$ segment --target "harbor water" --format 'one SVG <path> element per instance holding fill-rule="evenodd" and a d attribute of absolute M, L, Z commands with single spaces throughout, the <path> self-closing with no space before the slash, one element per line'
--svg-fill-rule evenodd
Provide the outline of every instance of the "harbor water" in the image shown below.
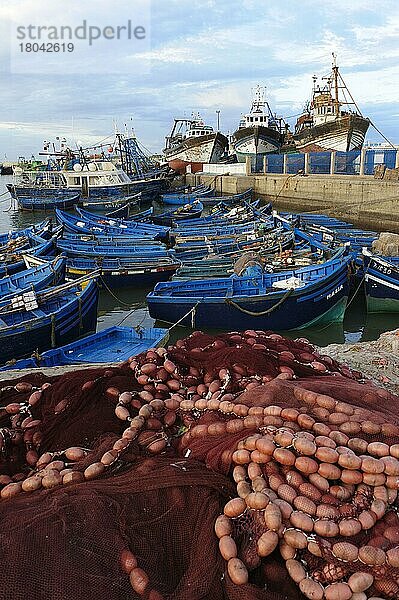
<path fill-rule="evenodd" d="M 336 343 L 367 341 L 377 339 L 381 333 L 398 328 L 398 315 L 392 314 L 366 314 L 364 299 L 362 293 L 358 293 L 355 297 L 351 298 L 343 323 L 339 324 L 335 323 L 321 328 L 309 328 L 294 332 L 286 332 L 287 337 L 307 337 L 311 342 L 321 346 Z M 152 288 L 129 288 L 125 287 L 111 290 L 102 289 L 100 293 L 97 329 L 98 331 L 114 325 L 137 326 L 149 327 L 154 325 L 161 326 L 166 325 L 154 321 L 149 315 L 146 306 L 146 296 Z M 38 212 L 34 213 L 18 211 L 11 201 L 10 195 L 6 191 L 6 184 L 12 181 L 12 176 L 0 176 L 0 233 L 22 228 L 42 220 L 47 216 L 53 216 L 53 213 Z M 188 335 L 191 330 L 187 328 L 177 326 L 172 328 L 170 336 L 172 340 Z"/>

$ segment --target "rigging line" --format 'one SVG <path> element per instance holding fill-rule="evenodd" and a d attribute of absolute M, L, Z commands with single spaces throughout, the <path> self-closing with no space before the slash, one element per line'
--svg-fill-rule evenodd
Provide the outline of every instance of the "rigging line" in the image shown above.
<path fill-rule="evenodd" d="M 302 112 L 292 115 L 284 117 L 282 117 L 286 120 L 287 119 L 295 118 L 301 116 L 303 114 L 303 110 Z"/>
<path fill-rule="evenodd" d="M 95 144 L 94 145 L 82 148 L 82 150 L 88 150 L 96 148 L 101 145 L 108 140 L 112 138 L 113 140 L 114 136 L 115 135 L 111 134 L 110 135 L 102 139 L 102 140 Z"/>
<path fill-rule="evenodd" d="M 346 309 L 347 310 L 348 308 L 352 303 L 357 295 L 358 292 L 361 286 L 364 282 L 368 271 L 370 266 L 370 261 L 363 273 L 363 275 L 359 284 L 353 293 L 353 294 L 349 301 L 347 302 Z M 363 263 L 364 265 L 364 260 Z"/>
<path fill-rule="evenodd" d="M 148 312 L 148 308 L 146 305 L 142 304 L 141 306 L 137 306 L 127 313 L 118 324 L 118 326 L 119 326 L 127 319 L 137 310 L 144 308 L 146 313 Z M 145 314 L 141 321 L 138 324 L 138 326 L 142 326 L 141 325 L 147 317 L 147 314 Z"/>
<path fill-rule="evenodd" d="M 191 309 L 169 328 L 169 332 L 187 317 L 191 314 L 194 315 L 197 307 L 201 302 L 202 301 L 202 297 Z"/>
<path fill-rule="evenodd" d="M 378 129 L 374 123 L 370 120 L 370 123 L 379 134 L 383 137 L 385 141 L 387 141 L 390 146 L 394 149 L 397 150 L 397 149 L 387 137 Z"/>
<path fill-rule="evenodd" d="M 115 300 L 122 305 L 130 308 L 132 304 L 128 303 L 127 303 L 122 300 L 115 295 L 110 288 L 106 283 L 104 279 L 100 273 L 99 279 L 100 279 L 102 284 L 104 287 Z M 141 307 L 137 307 L 135 308 L 139 308 Z"/>
<path fill-rule="evenodd" d="M 294 288 L 289 288 L 286 292 L 280 299 L 277 303 L 270 307 L 270 308 L 260 312 L 256 312 L 245 309 L 235 302 L 229 298 L 225 298 L 225 303 L 230 305 L 239 310 L 245 314 L 256 317 L 264 316 L 269 314 L 279 307 L 292 293 L 294 290 Z"/>
<path fill-rule="evenodd" d="M 298 173 L 294 173 L 296 174 L 289 174 L 285 180 L 282 186 L 277 195 L 275 195 L 275 201 L 279 197 L 285 186 L 290 178 L 295 177 L 300 174 Z"/>

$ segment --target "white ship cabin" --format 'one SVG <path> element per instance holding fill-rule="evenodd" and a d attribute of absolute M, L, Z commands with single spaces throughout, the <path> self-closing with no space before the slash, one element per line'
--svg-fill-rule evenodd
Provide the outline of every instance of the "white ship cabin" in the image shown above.
<path fill-rule="evenodd" d="M 265 90 L 259 86 L 257 86 L 251 108 L 249 113 L 243 115 L 239 124 L 239 128 L 260 126 L 267 127 L 278 130 L 281 128 L 281 118 L 273 115 L 269 105 L 265 98 Z"/>
<path fill-rule="evenodd" d="M 178 148 L 184 141 L 197 139 L 206 136 L 214 134 L 214 129 L 210 126 L 205 124 L 199 115 L 193 116 L 190 118 L 176 118 L 170 135 L 166 137 L 166 145 L 165 150 L 174 149 Z"/>
<path fill-rule="evenodd" d="M 189 127 L 186 131 L 184 135 L 184 139 L 190 139 L 199 137 L 207 135 L 214 133 L 213 126 L 205 125 L 203 121 L 201 120 L 192 121 Z"/>
<path fill-rule="evenodd" d="M 76 162 L 71 167 L 44 171 L 27 171 L 15 172 L 16 178 L 16 182 L 20 185 L 44 187 L 64 188 L 80 190 L 88 186 L 90 188 L 127 185 L 131 182 L 129 177 L 123 170 L 116 167 L 112 162 L 103 160 L 98 160 L 83 164 Z"/>
<path fill-rule="evenodd" d="M 333 121 L 340 115 L 340 108 L 341 104 L 334 99 L 330 91 L 331 81 L 329 80 L 327 85 L 321 89 L 320 87 L 316 85 L 317 78 L 314 75 L 313 80 L 312 100 L 309 102 L 305 111 L 297 120 L 295 128 L 295 133 L 298 133 L 304 130 Z"/>
<path fill-rule="evenodd" d="M 340 103 L 334 100 L 330 92 L 326 90 L 316 90 L 313 95 L 313 101 L 311 107 L 313 114 L 314 125 L 318 125 L 333 121 L 334 121 L 340 112 Z"/>

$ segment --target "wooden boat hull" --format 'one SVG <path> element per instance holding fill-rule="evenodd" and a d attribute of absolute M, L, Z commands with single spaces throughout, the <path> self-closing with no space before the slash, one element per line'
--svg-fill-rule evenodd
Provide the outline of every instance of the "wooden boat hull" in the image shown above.
<path fill-rule="evenodd" d="M 245 286 L 253 290 L 253 278 L 239 278 L 240 294 L 230 294 L 231 280 L 221 279 L 186 282 L 175 282 L 159 285 L 147 297 L 150 316 L 161 321 L 175 323 L 186 315 L 181 324 L 195 328 L 233 330 L 250 329 L 283 330 L 299 329 L 317 324 L 343 321 L 349 289 L 348 270 L 349 258 L 346 258 L 330 275 L 300 289 L 293 290 L 289 294 L 286 290 L 272 293 L 263 293 L 261 289 L 249 296 L 245 294 Z M 175 294 L 167 293 L 175 285 Z M 210 286 L 203 285 L 210 282 Z"/>
<path fill-rule="evenodd" d="M 0 326 L 0 364 L 10 360 L 26 356 L 37 350 L 44 351 L 74 341 L 80 336 L 95 330 L 97 321 L 98 287 L 96 281 L 92 280 L 87 285 L 80 295 L 77 295 L 58 310 L 43 317 L 37 317 L 9 327 Z"/>
<path fill-rule="evenodd" d="M 201 136 L 198 138 L 191 138 L 185 139 L 179 146 L 164 151 L 165 158 L 170 168 L 180 173 L 185 173 L 189 164 L 193 173 L 201 169 L 204 163 L 218 163 L 228 147 L 228 140 L 222 133 L 212 133 L 212 134 Z"/>
<path fill-rule="evenodd" d="M 390 261 L 388 257 L 381 257 L 370 255 L 368 256 L 363 256 L 364 264 L 364 275 L 367 310 L 368 313 L 395 313 L 399 312 L 399 259 Z"/>
<path fill-rule="evenodd" d="M 233 135 L 233 147 L 237 157 L 238 162 L 245 162 L 248 156 L 251 160 L 251 164 L 254 169 L 258 170 L 263 167 L 263 159 L 267 154 L 280 151 L 282 143 L 282 135 L 276 130 L 268 127 L 258 126 L 244 127 L 237 129 Z"/>
<path fill-rule="evenodd" d="M 329 151 L 333 150 L 347 152 L 361 149 L 363 145 L 365 136 L 370 123 L 369 119 L 352 114 L 348 114 L 340 117 L 334 121 L 304 129 L 293 136 L 295 142 L 296 148 L 302 152 L 308 152 Z"/>
<path fill-rule="evenodd" d="M 129 263 L 122 260 L 117 260 L 113 259 L 109 260 L 99 261 L 88 259 L 76 258 L 78 259 L 68 259 L 67 264 L 66 271 L 69 278 L 74 279 L 88 275 L 95 270 L 100 269 L 100 277 L 98 283 L 100 287 L 120 288 L 133 286 L 138 287 L 152 287 L 159 282 L 168 281 L 176 271 L 181 263 L 172 261 L 163 264 L 160 260 L 157 264 L 149 264 L 144 261 L 140 264 Z"/>

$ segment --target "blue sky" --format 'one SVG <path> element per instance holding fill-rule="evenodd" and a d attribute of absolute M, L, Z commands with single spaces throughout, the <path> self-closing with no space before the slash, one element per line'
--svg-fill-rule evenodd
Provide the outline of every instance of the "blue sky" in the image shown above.
<path fill-rule="evenodd" d="M 331 53 L 336 52 L 341 73 L 361 110 L 393 143 L 399 143 L 399 5 L 398 0 L 335 0 L 329 3 L 312 0 L 293 1 L 225 0 L 149 0 L 151 14 L 146 44 L 133 46 L 127 41 L 101 41 L 93 52 L 88 47 L 86 55 L 75 58 L 73 72 L 69 74 L 60 54 L 49 71 L 17 73 L 10 63 L 10 29 L 35 12 L 40 4 L 45 8 L 47 0 L 15 0 L 10 6 L 0 6 L 0 112 L 0 160 L 39 152 L 43 139 L 52 139 L 59 135 L 88 145 L 112 135 L 114 120 L 121 126 L 132 119 L 138 139 L 152 152 L 160 151 L 174 117 L 197 111 L 212 125 L 216 125 L 216 110 L 220 110 L 222 131 L 234 131 L 243 112 L 249 109 L 252 88 L 257 84 L 266 86 L 268 99 L 273 111 L 286 117 L 299 113 L 310 93 L 312 74 L 327 75 L 331 66 Z M 147 22 L 147 16 L 136 7 L 144 5 L 143 1 L 115 0 L 111 3 L 99 0 L 84 5 L 84 18 L 93 23 L 100 19 L 104 25 L 111 6 L 114 22 L 122 23 L 129 19 Z M 67 4 L 55 1 L 50 4 L 53 17 L 68 20 L 79 0 L 69 0 Z M 366 138 L 372 141 L 383 141 L 371 127 Z"/>

